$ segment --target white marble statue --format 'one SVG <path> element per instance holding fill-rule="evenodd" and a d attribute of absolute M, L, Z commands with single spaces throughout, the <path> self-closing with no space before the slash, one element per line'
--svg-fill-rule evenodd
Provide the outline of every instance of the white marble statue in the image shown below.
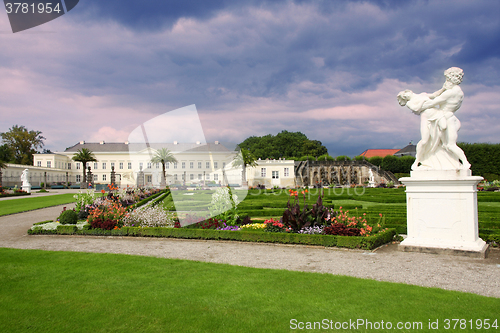
<path fill-rule="evenodd" d="M 369 170 L 369 179 L 368 186 L 371 187 L 375 187 L 375 179 L 374 174 L 371 168 Z"/>
<path fill-rule="evenodd" d="M 29 170 L 25 168 L 21 175 L 22 187 L 31 186 L 31 184 L 29 182 Z"/>
<path fill-rule="evenodd" d="M 417 146 L 416 158 L 415 162 L 412 166 L 412 170 L 422 169 L 437 170 L 469 169 L 470 165 L 464 153 L 457 145 L 458 131 L 461 125 L 455 113 L 460 107 L 462 103 L 464 95 L 459 85 L 462 82 L 463 74 L 462 68 L 453 67 L 446 70 L 444 73 L 446 81 L 441 89 L 431 94 L 424 93 L 416 94 L 410 90 L 406 90 L 399 93 L 397 97 L 398 101 L 401 106 L 406 106 L 414 113 L 421 116 L 421 124 L 420 128 L 422 137 Z"/>

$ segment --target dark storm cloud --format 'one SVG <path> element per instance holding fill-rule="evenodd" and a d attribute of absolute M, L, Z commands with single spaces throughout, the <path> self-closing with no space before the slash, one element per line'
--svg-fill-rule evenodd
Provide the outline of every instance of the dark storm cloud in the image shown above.
<path fill-rule="evenodd" d="M 467 97 L 464 103 L 464 133 L 469 133 L 468 141 L 480 140 L 481 135 L 487 133 L 487 141 L 498 132 L 498 97 L 500 58 L 500 2 L 487 0 L 399 1 L 270 1 L 256 0 L 176 1 L 86 0 L 79 3 L 71 13 L 42 29 L 59 29 L 57 35 L 32 35 L 20 33 L 15 37 L 0 34 L 0 71 L 5 82 L 11 82 L 0 106 L 9 115 L 20 114 L 19 110 L 47 108 L 47 112 L 57 109 L 57 119 L 71 119 L 78 114 L 89 120 L 97 116 L 103 123 L 112 118 L 105 130 L 99 131 L 82 125 L 81 132 L 97 132 L 96 137 L 114 129 L 122 134 L 133 118 L 149 117 L 195 103 L 214 140 L 241 140 L 250 135 L 276 134 L 284 129 L 303 132 L 314 138 L 347 147 L 391 148 L 404 145 L 418 136 L 418 117 L 410 118 L 397 104 L 394 96 L 402 89 L 409 88 L 417 92 L 437 90 L 443 83 L 443 70 L 454 65 L 465 70 L 463 88 Z M 26 92 L 26 96 L 16 97 L 14 86 Z M 489 122 L 480 122 L 472 116 L 483 114 Z M 41 103 L 30 95 L 48 99 Z M 474 123 L 489 127 L 480 131 Z M 221 118 L 227 126 L 220 131 Z M 218 137 L 227 132 L 234 137 Z M 44 91 L 52 91 L 59 91 L 54 96 Z M 60 103 L 59 96 L 69 96 Z M 403 125 L 409 119 L 415 123 Z"/>

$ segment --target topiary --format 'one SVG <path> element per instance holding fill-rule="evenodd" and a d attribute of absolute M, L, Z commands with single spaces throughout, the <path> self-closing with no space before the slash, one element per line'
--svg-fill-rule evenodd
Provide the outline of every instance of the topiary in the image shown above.
<path fill-rule="evenodd" d="M 66 210 L 62 212 L 59 217 L 59 222 L 62 224 L 76 224 L 78 219 L 78 217 L 77 213 L 73 210 Z"/>

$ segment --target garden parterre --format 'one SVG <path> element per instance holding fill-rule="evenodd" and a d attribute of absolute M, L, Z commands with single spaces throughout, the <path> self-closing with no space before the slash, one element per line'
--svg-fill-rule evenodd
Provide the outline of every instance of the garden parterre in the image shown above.
<path fill-rule="evenodd" d="M 404 189 L 362 188 L 344 188 L 283 190 L 285 189 L 262 190 L 256 189 L 250 190 L 242 202 L 238 202 L 238 190 L 222 187 L 215 191 L 196 191 L 181 202 L 174 202 L 168 190 L 141 208 L 137 207 L 122 214 L 120 221 L 107 227 L 108 230 L 126 227 L 138 227 L 143 228 L 156 227 L 171 228 L 179 225 L 176 221 L 176 209 L 208 211 L 212 209 L 212 218 L 186 227 L 189 229 L 217 229 L 221 231 L 270 231 L 274 233 L 320 234 L 372 236 L 383 230 L 394 228 L 399 233 L 406 234 L 406 209 Z M 478 192 L 479 210 L 479 227 L 480 237 L 495 245 L 500 241 L 500 220 L 498 212 L 500 208 L 500 192 Z M 217 202 L 219 197 L 225 197 L 225 203 Z M 314 210 L 314 206 L 321 207 L 320 212 Z M 282 220 L 287 211 L 290 216 Z M 332 224 L 342 224 L 332 228 Z M 107 219 L 103 212 L 102 219 Z M 343 221 L 338 219 L 344 215 Z M 115 203 L 114 210 L 118 209 Z M 207 198 L 212 198 L 211 203 Z M 353 228 L 357 230 L 345 230 Z"/>

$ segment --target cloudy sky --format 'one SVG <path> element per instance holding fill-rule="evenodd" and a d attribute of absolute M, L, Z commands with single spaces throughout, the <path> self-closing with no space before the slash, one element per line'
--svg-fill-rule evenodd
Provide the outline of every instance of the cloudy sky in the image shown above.
<path fill-rule="evenodd" d="M 410 140 L 419 141 L 419 118 L 397 103 L 396 93 L 407 88 L 417 92 L 434 92 L 444 83 L 443 71 L 450 66 L 461 67 L 465 73 L 462 89 L 466 98 L 456 116 L 463 122 L 458 141 L 499 143 L 500 136 L 500 1 L 480 0 L 403 1 L 399 0 L 345 1 L 184 0 L 180 1 L 140 0 L 80 0 L 79 4 L 67 14 L 43 25 L 13 34 L 4 8 L 0 12 L 0 133 L 16 124 L 42 131 L 46 139 L 46 148 L 59 152 L 81 140 L 116 142 L 125 141 L 134 128 L 156 116 L 192 104 L 196 105 L 207 141 L 228 141 L 237 143 L 252 135 L 276 134 L 282 130 L 300 131 L 326 145 L 331 155 L 356 155 L 369 148 L 403 148 Z"/>

